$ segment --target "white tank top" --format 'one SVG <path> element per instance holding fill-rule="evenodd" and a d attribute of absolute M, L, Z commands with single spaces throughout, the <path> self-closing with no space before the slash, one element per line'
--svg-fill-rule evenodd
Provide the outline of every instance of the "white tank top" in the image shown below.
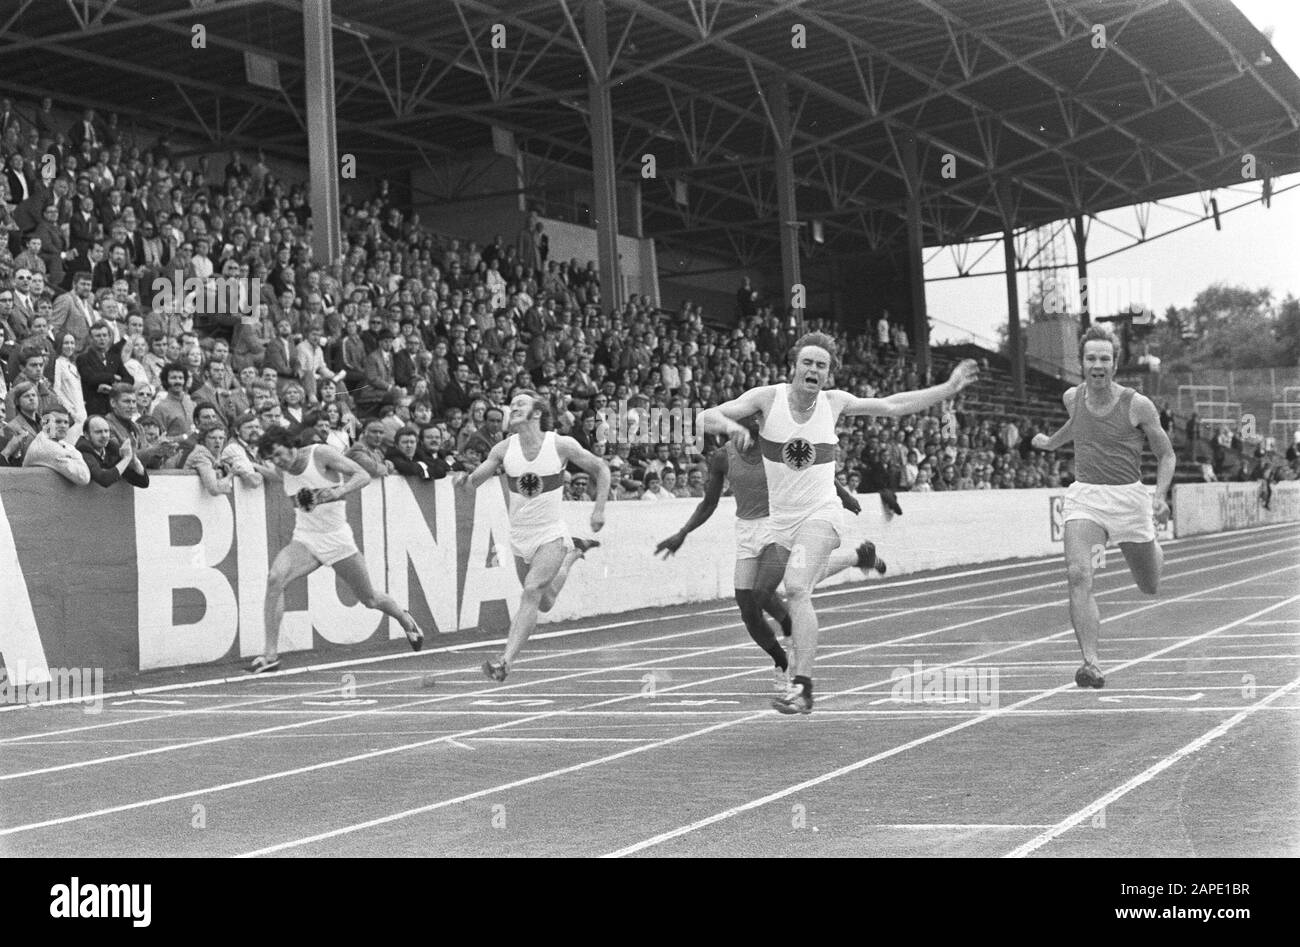
<path fill-rule="evenodd" d="M 562 522 L 563 476 L 564 465 L 558 454 L 555 432 L 545 432 L 538 455 L 531 461 L 526 459 L 519 435 L 509 435 L 503 464 L 510 493 L 510 516 L 512 532 L 521 533 Z"/>
<path fill-rule="evenodd" d="M 769 509 L 773 526 L 780 528 L 797 522 L 823 505 L 836 502 L 834 452 L 838 442 L 835 430 L 835 418 L 828 396 L 824 391 L 817 394 L 813 412 L 807 423 L 795 423 L 789 408 L 789 384 L 779 384 L 770 411 L 765 415 L 760 430 L 760 442 L 767 478 Z"/>
<path fill-rule="evenodd" d="M 295 532 L 328 533 L 347 527 L 345 502 L 337 502 L 324 504 L 309 511 L 297 509 Z M 316 445 L 299 449 L 307 454 L 307 466 L 301 474 L 283 473 L 283 485 L 286 495 L 293 499 L 302 488 L 318 489 L 337 486 L 342 482 L 341 476 L 324 473 L 318 468 L 315 455 Z"/>

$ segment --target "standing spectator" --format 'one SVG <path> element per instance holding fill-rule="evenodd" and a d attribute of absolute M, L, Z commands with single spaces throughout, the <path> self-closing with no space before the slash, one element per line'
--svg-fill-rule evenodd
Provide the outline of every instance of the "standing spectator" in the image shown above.
<path fill-rule="evenodd" d="M 5 402 L 5 421 L 13 420 L 18 412 L 16 401 L 18 395 L 20 382 L 27 382 L 35 389 L 38 399 L 38 405 L 33 414 L 38 419 L 43 418 L 46 409 L 58 405 L 59 401 L 45 372 L 46 355 L 44 350 L 25 343 L 17 350 L 20 369 L 11 386 Z"/>
<path fill-rule="evenodd" d="M 90 273 L 83 271 L 73 275 L 72 290 L 59 296 L 55 301 L 49 327 L 59 336 L 65 331 L 72 333 L 77 339 L 79 353 L 85 351 L 89 343 L 90 327 L 98 321 L 94 309 L 92 283 Z"/>
<path fill-rule="evenodd" d="M 878 348 L 882 353 L 887 350 L 890 344 L 890 326 L 888 310 L 882 310 L 882 314 L 876 324 L 876 331 Z"/>
<path fill-rule="evenodd" d="M 84 486 L 90 483 L 90 471 L 79 451 L 65 440 L 70 423 L 70 418 L 63 406 L 55 406 L 47 409 L 42 417 L 42 432 L 33 438 L 24 455 L 22 463 L 23 467 L 46 467 L 52 469 L 74 484 Z"/>
<path fill-rule="evenodd" d="M 210 495 L 216 496 L 233 493 L 234 479 L 225 463 L 220 460 L 225 444 L 227 435 L 225 427 L 218 423 L 204 425 L 199 431 L 198 442 L 190 452 L 184 463 L 183 469 L 197 472 L 203 489 Z"/>
<path fill-rule="evenodd" d="M 135 454 L 130 440 L 119 442 L 113 439 L 110 424 L 104 417 L 93 415 L 85 423 L 86 432 L 77 442 L 76 446 L 87 466 L 92 481 L 106 488 L 122 480 L 135 487 L 146 488 L 149 484 L 148 474 L 140 458 Z"/>
<path fill-rule="evenodd" d="M 521 230 L 518 236 L 517 245 L 519 260 L 525 268 L 535 271 L 541 269 L 541 262 L 539 254 L 538 239 L 540 231 L 538 216 L 535 211 L 529 213 L 527 222 Z"/>
<path fill-rule="evenodd" d="M 99 320 L 90 331 L 91 347 L 76 359 L 76 368 L 79 374 L 87 414 L 106 415 L 111 410 L 109 397 L 115 384 L 135 382 L 123 364 L 120 349 L 111 347 L 111 330 L 105 322 Z M 68 338 L 72 337 L 72 333 L 68 332 L 62 335 L 66 352 Z"/>
<path fill-rule="evenodd" d="M 379 419 L 373 419 L 365 423 L 361 438 L 347 451 L 346 456 L 365 469 L 371 476 L 382 477 L 394 471 L 387 462 L 383 445 L 385 426 Z"/>
<path fill-rule="evenodd" d="M 59 400 L 68 411 L 71 419 L 71 426 L 68 437 L 74 444 L 81 435 L 82 427 L 88 415 L 84 386 L 76 354 L 76 339 L 71 333 L 65 333 L 62 337 L 61 351 L 55 363 L 54 391 Z"/>
<path fill-rule="evenodd" d="M 157 420 L 164 436 L 173 439 L 183 438 L 189 434 L 195 409 L 194 403 L 187 392 L 188 384 L 188 371 L 179 361 L 166 364 L 162 372 L 163 383 L 166 394 L 154 407 L 153 415 Z"/>
<path fill-rule="evenodd" d="M 0 459 L 10 466 L 22 466 L 24 454 L 37 434 L 41 433 L 40 397 L 34 383 L 23 381 L 16 384 L 10 392 L 16 409 L 14 417 L 0 429 Z"/>
<path fill-rule="evenodd" d="M 257 450 L 257 442 L 260 437 L 260 424 L 255 414 L 250 411 L 241 415 L 236 419 L 232 435 L 222 450 L 218 460 L 227 467 L 232 477 L 251 489 L 260 486 L 263 482 Z"/>

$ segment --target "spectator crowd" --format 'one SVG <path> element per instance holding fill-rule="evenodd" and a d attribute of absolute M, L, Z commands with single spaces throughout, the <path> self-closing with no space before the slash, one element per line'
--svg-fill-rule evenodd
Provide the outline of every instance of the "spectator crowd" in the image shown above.
<path fill-rule="evenodd" d="M 6 98 L 0 102 L 0 390 L 5 409 L 0 465 L 53 467 L 75 482 L 147 487 L 149 470 L 191 470 L 212 494 L 258 483 L 256 441 L 270 426 L 291 426 L 304 443 L 330 443 L 374 475 L 434 480 L 478 464 L 503 436 L 504 409 L 515 388 L 533 388 L 548 405 L 553 424 L 612 465 L 614 499 L 703 496 L 705 459 L 718 442 L 630 444 L 609 437 L 608 412 L 653 408 L 696 414 L 753 386 L 783 381 L 795 330 L 746 283 L 737 295 L 737 325 L 723 327 L 690 301 L 670 312 L 635 294 L 620 308 L 604 305 L 596 264 L 551 259 L 543 223 L 532 213 L 513 238 L 480 243 L 433 233 L 381 183 L 370 196 L 342 207 L 343 243 L 333 261 L 312 261 L 309 248 L 311 209 L 303 185 L 280 180 L 261 155 L 179 160 L 167 134 L 147 145 L 91 109 L 60 122 L 49 99 L 23 111 Z M 1068 460 L 1029 449 L 1035 426 L 1025 418 L 971 412 L 958 400 L 904 419 L 845 418 L 836 455 L 836 478 L 861 493 L 1063 486 L 1073 479 Z M 882 395 L 927 384 L 909 356 L 907 332 L 883 314 L 854 336 L 820 319 L 806 326 L 835 336 L 842 360 L 833 383 L 861 395 Z M 211 305 L 217 277 L 238 286 L 238 312 Z M 566 474 L 565 497 L 590 499 L 593 483 L 577 468 Z"/>

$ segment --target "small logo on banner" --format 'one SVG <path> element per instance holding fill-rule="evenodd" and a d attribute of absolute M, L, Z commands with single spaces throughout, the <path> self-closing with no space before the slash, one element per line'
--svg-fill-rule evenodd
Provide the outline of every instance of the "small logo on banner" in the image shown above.
<path fill-rule="evenodd" d="M 1063 542 L 1064 534 L 1063 509 L 1064 501 L 1064 495 L 1049 496 L 1049 515 L 1051 542 Z"/>
<path fill-rule="evenodd" d="M 782 452 L 783 461 L 790 468 L 797 471 L 805 469 L 812 464 L 815 456 L 815 450 L 812 444 L 805 439 L 796 437 L 789 440 L 783 445 Z"/>

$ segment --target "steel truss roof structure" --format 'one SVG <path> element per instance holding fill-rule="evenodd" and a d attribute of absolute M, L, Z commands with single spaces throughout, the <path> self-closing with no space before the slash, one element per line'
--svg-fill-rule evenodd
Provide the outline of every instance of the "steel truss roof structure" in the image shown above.
<path fill-rule="evenodd" d="M 906 138 L 918 143 L 923 242 L 932 248 L 1016 228 L 1242 183 L 1246 155 L 1260 179 L 1300 170 L 1300 81 L 1257 29 L 1227 0 L 606 0 L 615 152 L 621 180 L 640 179 L 643 154 L 655 155 L 657 177 L 643 182 L 643 231 L 671 248 L 705 250 L 752 266 L 778 259 L 779 240 L 772 119 L 763 91 L 780 78 L 789 87 L 798 217 L 823 221 L 825 244 L 809 248 L 811 261 L 851 258 L 893 242 L 905 228 L 908 188 L 900 152 Z M 491 140 L 492 125 L 513 131 L 521 151 L 560 166 L 591 168 L 586 99 L 590 68 L 582 26 L 582 0 L 333 0 L 338 148 L 395 176 L 429 167 L 444 193 L 420 196 L 434 201 L 458 198 L 456 176 L 440 173 L 448 157 Z M 308 145 L 302 110 L 302 0 L 12 0 L 0 7 L 0 90 L 110 110 L 180 130 L 222 147 L 257 147 L 302 161 Z M 253 87 L 244 79 L 246 52 L 278 62 L 281 91 Z M 206 28 L 206 50 L 190 46 L 195 23 Z M 677 181 L 686 182 L 686 204 L 674 200 Z M 491 46 L 503 29 L 505 49 Z"/>

